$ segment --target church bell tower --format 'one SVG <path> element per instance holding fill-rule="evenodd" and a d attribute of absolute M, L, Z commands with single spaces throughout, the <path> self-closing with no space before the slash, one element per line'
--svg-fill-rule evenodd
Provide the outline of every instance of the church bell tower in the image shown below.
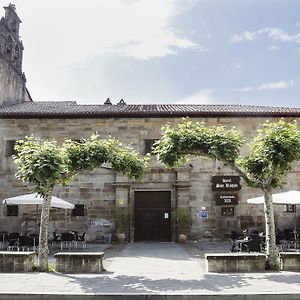
<path fill-rule="evenodd" d="M 12 4 L 10 4 L 6 7 L 4 7 L 5 12 L 5 16 L 1 18 L 0 23 L 0 106 L 19 103 L 28 100 L 28 93 L 26 89 L 26 80 L 22 71 L 23 45 L 19 35 L 19 28 L 21 21 L 16 12 L 16 7 Z"/>

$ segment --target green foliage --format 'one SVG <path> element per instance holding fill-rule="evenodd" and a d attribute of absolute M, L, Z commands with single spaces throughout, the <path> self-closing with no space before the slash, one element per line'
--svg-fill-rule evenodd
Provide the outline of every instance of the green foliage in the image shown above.
<path fill-rule="evenodd" d="M 131 178 L 140 179 L 143 175 L 146 165 L 146 159 L 141 159 L 138 154 L 132 149 L 125 146 L 116 139 L 99 140 L 97 135 L 92 135 L 90 139 L 86 140 L 85 139 L 78 142 L 70 140 L 66 141 L 63 146 L 66 150 L 69 161 L 68 169 L 70 174 L 76 174 L 83 170 L 93 170 L 105 163 L 111 163 L 113 170 L 121 173 Z"/>
<path fill-rule="evenodd" d="M 186 121 L 172 128 L 168 125 L 163 128 L 163 134 L 161 139 L 155 145 L 155 151 L 160 161 L 168 167 L 173 167 L 183 162 L 190 155 L 206 156 L 215 159 L 219 160 L 229 165 L 245 180 L 246 184 L 252 187 L 264 189 L 269 189 L 280 187 L 284 184 L 283 178 L 292 167 L 294 161 L 300 160 L 300 133 L 297 129 L 296 123 L 289 123 L 282 119 L 277 122 L 266 122 L 258 132 L 257 136 L 250 145 L 249 154 L 243 158 L 238 155 L 243 142 L 242 134 L 233 128 L 226 130 L 224 126 L 205 127 L 203 123 L 194 123 Z"/>
<path fill-rule="evenodd" d="M 178 207 L 176 211 L 177 222 L 178 228 L 179 233 L 181 233 L 185 234 L 189 229 L 191 225 L 191 214 L 189 208 L 183 207 Z"/>
<path fill-rule="evenodd" d="M 292 169 L 293 162 L 300 159 L 300 133 L 297 129 L 296 123 L 287 123 L 282 119 L 277 122 L 272 123 L 268 122 L 262 125 L 262 129 L 258 131 L 258 135 L 250 145 L 250 153 L 244 158 L 239 160 L 239 163 L 251 177 L 255 179 L 254 187 L 267 188 L 274 188 L 281 187 L 284 183 L 282 178 Z"/>
<path fill-rule="evenodd" d="M 163 132 L 162 138 L 154 144 L 154 151 L 157 155 L 159 160 L 163 162 L 168 167 L 173 167 L 185 161 L 186 157 L 189 155 L 200 155 L 224 161 L 225 163 L 234 162 L 237 158 L 239 154 L 239 150 L 243 142 L 243 140 L 240 132 L 234 129 L 226 130 L 224 126 L 215 126 L 211 128 L 205 127 L 204 123 L 193 123 L 189 121 L 186 121 L 172 128 L 168 125 L 162 128 Z"/>
<path fill-rule="evenodd" d="M 131 178 L 140 179 L 142 176 L 146 167 L 146 160 L 140 158 L 138 154 L 132 149 L 124 146 L 115 139 L 99 140 L 97 135 L 92 135 L 90 139 L 85 139 L 79 142 L 78 141 L 66 140 L 61 147 L 57 145 L 56 141 L 43 141 L 39 138 L 27 137 L 23 140 L 17 142 L 16 149 L 19 157 L 15 157 L 15 162 L 18 167 L 17 177 L 23 181 L 33 183 L 35 187 L 35 191 L 43 197 L 49 194 L 53 189 L 56 184 L 68 184 L 75 174 L 87 170 L 93 170 L 105 163 L 111 163 L 113 170 L 124 174 Z"/>
<path fill-rule="evenodd" d="M 122 207 L 116 206 L 115 209 L 115 222 L 116 232 L 119 233 L 124 233 L 126 234 L 128 230 L 129 220 L 129 211 L 127 207 Z"/>
<path fill-rule="evenodd" d="M 18 171 L 16 175 L 17 178 L 23 181 L 33 183 L 35 187 L 35 191 L 39 194 L 44 197 L 53 189 L 54 185 L 64 182 L 64 178 L 63 175 L 67 172 L 68 164 L 67 153 L 58 147 L 55 141 L 47 141 L 43 142 L 42 140 L 31 137 L 27 137 L 23 140 L 18 141 L 15 147 L 18 153 L 18 157 L 15 157 L 15 161 L 18 167 Z"/>

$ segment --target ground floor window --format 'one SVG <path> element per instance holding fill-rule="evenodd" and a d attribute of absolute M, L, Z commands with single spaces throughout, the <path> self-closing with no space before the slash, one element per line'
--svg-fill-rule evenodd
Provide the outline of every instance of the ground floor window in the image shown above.
<path fill-rule="evenodd" d="M 234 207 L 222 207 L 221 214 L 223 216 L 234 216 Z"/>
<path fill-rule="evenodd" d="M 5 215 L 10 216 L 18 216 L 18 205 L 7 205 L 7 214 Z"/>

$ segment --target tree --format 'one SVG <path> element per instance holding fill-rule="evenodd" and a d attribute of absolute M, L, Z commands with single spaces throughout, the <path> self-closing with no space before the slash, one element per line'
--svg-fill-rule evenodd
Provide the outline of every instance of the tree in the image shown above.
<path fill-rule="evenodd" d="M 14 158 L 18 168 L 16 177 L 23 181 L 33 183 L 34 189 L 43 199 L 39 240 L 39 266 L 41 271 L 46 271 L 48 268 L 48 228 L 51 199 L 54 186 L 58 184 L 66 185 L 79 173 L 87 170 L 91 171 L 105 163 L 110 163 L 114 171 L 119 172 L 131 178 L 140 179 L 142 176 L 146 167 L 146 163 L 145 159 L 141 159 L 135 151 L 130 148 L 123 146 L 120 142 L 115 139 L 102 140 L 98 139 L 97 135 L 92 135 L 91 138 L 78 141 L 66 140 L 62 146 L 57 145 L 56 141 L 43 141 L 39 138 L 27 137 L 23 140 L 17 141 L 16 149 L 18 156 Z"/>
<path fill-rule="evenodd" d="M 234 128 L 228 129 L 221 125 L 208 128 L 202 123 L 193 123 L 187 120 L 182 123 L 172 127 L 168 125 L 162 128 L 163 132 L 162 138 L 154 145 L 156 154 L 161 162 L 168 167 L 174 167 L 185 161 L 189 155 L 205 156 L 215 160 L 219 160 L 233 169 L 245 182 L 250 187 L 263 190 L 265 200 L 264 207 L 266 234 L 266 245 L 267 263 L 271 269 L 276 270 L 279 268 L 279 254 L 276 247 L 275 231 L 272 196 L 272 190 L 276 188 L 280 188 L 285 184 L 284 179 L 287 172 L 291 170 L 294 162 L 300 159 L 300 132 L 298 131 L 296 122 L 292 123 L 287 122 L 282 119 L 276 122 L 267 122 L 258 130 L 258 134 L 250 145 L 248 154 L 244 157 L 240 157 L 240 149 L 244 143 L 242 133 Z"/>

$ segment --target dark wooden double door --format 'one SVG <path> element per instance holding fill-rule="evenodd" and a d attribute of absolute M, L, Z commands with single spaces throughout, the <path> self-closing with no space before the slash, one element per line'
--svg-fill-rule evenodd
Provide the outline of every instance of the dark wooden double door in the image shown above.
<path fill-rule="evenodd" d="M 143 192 L 135 192 L 134 207 L 134 229 L 135 227 L 134 237 L 135 241 L 149 241 L 170 242 L 171 240 L 171 193 L 167 191 L 155 191 L 147 192 L 141 191 Z"/>

